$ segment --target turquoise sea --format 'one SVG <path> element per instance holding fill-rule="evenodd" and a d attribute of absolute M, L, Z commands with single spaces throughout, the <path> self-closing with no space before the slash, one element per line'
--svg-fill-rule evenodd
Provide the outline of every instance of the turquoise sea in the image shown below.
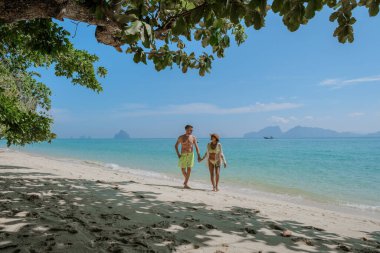
<path fill-rule="evenodd" d="M 363 209 L 380 214 L 380 139 L 372 138 L 348 138 L 346 139 L 275 139 L 271 140 L 257 139 L 223 139 L 222 143 L 229 167 L 222 170 L 221 187 L 227 186 L 254 192 L 264 191 L 285 196 L 350 207 Z M 102 139 L 59 139 L 50 144 L 45 143 L 30 145 L 20 150 L 61 157 L 100 162 L 113 169 L 137 169 L 141 173 L 160 175 L 181 179 L 181 174 L 177 166 L 177 159 L 174 149 L 175 139 L 136 139 L 124 140 Z M 196 163 L 191 179 L 207 183 L 209 179 L 208 171 L 204 163 Z M 209 139 L 199 139 L 199 143 L 202 153 Z"/>

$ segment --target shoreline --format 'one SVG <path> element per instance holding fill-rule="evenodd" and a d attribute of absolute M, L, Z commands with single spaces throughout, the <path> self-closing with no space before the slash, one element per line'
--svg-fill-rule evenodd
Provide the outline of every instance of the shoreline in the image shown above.
<path fill-rule="evenodd" d="M 357 252 L 368 249 L 378 253 L 380 246 L 380 221 L 374 218 L 328 210 L 318 207 L 306 206 L 259 196 L 240 195 L 223 191 L 216 193 L 204 189 L 200 186 L 191 190 L 185 190 L 175 182 L 108 169 L 101 165 L 91 164 L 81 161 L 47 157 L 16 151 L 0 152 L 0 208 L 0 248 L 6 252 L 13 252 L 17 249 L 23 250 L 38 249 L 37 251 L 70 252 L 92 252 L 96 249 L 106 252 L 208 252 L 322 252 L 338 252 L 347 249 Z M 286 229 L 291 231 L 291 237 L 280 236 Z"/>
<path fill-rule="evenodd" d="M 254 194 L 256 198 L 269 199 L 273 201 L 281 201 L 303 206 L 323 209 L 331 211 L 340 212 L 352 215 L 360 216 L 364 218 L 372 218 L 380 221 L 380 206 L 372 206 L 356 203 L 342 203 L 332 200 L 327 201 L 326 197 L 322 203 L 321 198 L 307 198 L 312 195 L 306 194 L 309 196 L 294 195 L 286 193 L 281 194 L 275 191 L 270 191 L 270 187 L 265 188 L 245 187 L 239 187 L 228 182 L 226 183 L 221 182 L 223 187 L 224 193 L 228 192 L 232 195 L 237 195 L 241 197 L 247 197 Z M 168 174 L 164 172 L 150 171 L 143 169 L 134 169 L 117 164 L 91 160 L 83 160 L 64 156 L 43 154 L 43 152 L 21 151 L 19 150 L 9 149 L 7 151 L 24 153 L 29 155 L 66 162 L 77 164 L 83 164 L 94 165 L 110 172 L 117 171 L 121 173 L 129 173 L 139 177 L 146 177 L 159 180 L 163 180 L 171 183 L 175 183 L 180 187 L 182 184 L 182 179 L 179 171 L 178 175 Z M 195 186 L 204 190 L 209 190 L 210 186 L 206 182 L 207 180 L 190 179 L 190 184 L 194 184 Z"/>

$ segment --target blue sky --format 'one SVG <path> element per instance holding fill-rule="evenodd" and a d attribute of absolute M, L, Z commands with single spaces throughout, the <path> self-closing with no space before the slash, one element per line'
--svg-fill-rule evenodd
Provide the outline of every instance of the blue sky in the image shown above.
<path fill-rule="evenodd" d="M 152 65 L 135 64 L 130 55 L 119 53 L 112 48 L 97 43 L 94 34 L 94 28 L 83 24 L 79 25 L 76 37 L 72 39 L 76 47 L 95 53 L 100 57 L 99 65 L 105 66 L 109 72 L 108 76 L 102 80 L 104 91 L 98 94 L 79 86 L 72 86 L 68 80 L 55 77 L 52 71 L 43 71 L 42 79 L 52 90 L 52 114 L 55 120 L 54 129 L 59 138 L 77 137 L 83 135 L 101 138 L 111 137 L 120 129 L 126 130 L 133 137 L 174 137 L 183 132 L 183 126 L 189 123 L 195 126 L 195 134 L 202 137 L 211 132 L 217 132 L 226 137 L 239 137 L 247 132 L 257 130 L 270 125 L 278 125 L 285 130 L 297 125 L 323 127 L 340 131 L 373 132 L 380 130 L 380 35 L 379 31 L 380 17 L 370 18 L 365 10 L 354 12 L 358 21 L 355 25 L 355 40 L 353 44 L 341 44 L 332 35 L 336 25 L 328 21 L 328 11 L 319 12 L 314 19 L 294 33 L 289 32 L 283 24 L 280 17 L 271 13 L 267 16 L 266 27 L 259 31 L 248 29 L 248 40 L 239 47 L 234 45 L 226 51 L 225 58 L 216 60 L 213 64 L 212 73 L 200 78 L 195 70 L 184 74 L 177 68 L 156 72 Z M 73 34 L 76 27 L 69 20 L 64 22 L 64 26 Z M 189 45 L 190 49 L 201 50 L 197 45 Z"/>

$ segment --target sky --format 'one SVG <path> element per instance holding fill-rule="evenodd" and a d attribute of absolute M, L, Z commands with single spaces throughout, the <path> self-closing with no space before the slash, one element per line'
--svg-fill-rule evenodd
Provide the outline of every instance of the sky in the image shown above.
<path fill-rule="evenodd" d="M 305 26 L 292 33 L 283 25 L 280 17 L 272 13 L 268 14 L 265 27 L 258 32 L 252 28 L 247 30 L 248 38 L 240 47 L 235 44 L 225 51 L 225 58 L 214 60 L 212 72 L 204 77 L 198 76 L 197 71 L 190 71 L 184 75 L 177 66 L 157 73 L 152 65 L 134 64 L 131 56 L 97 42 L 94 35 L 94 27 L 80 24 L 72 41 L 76 47 L 97 54 L 100 58 L 98 65 L 105 66 L 108 70 L 108 76 L 101 80 L 104 91 L 100 94 L 79 86 L 73 86 L 67 79 L 55 77 L 52 70 L 43 70 L 41 79 L 52 89 L 52 114 L 55 121 L 53 129 L 59 138 L 90 136 L 94 138 L 109 138 L 122 129 L 135 138 L 158 138 L 175 137 L 184 132 L 183 125 L 190 124 L 194 126 L 194 134 L 202 138 L 213 132 L 217 132 L 223 137 L 240 137 L 245 133 L 259 130 L 263 127 L 277 125 L 286 130 L 298 125 L 326 128 L 341 131 L 364 133 L 380 131 L 380 35 L 378 31 L 380 24 L 380 17 L 369 18 L 367 13 L 364 9 L 355 11 L 355 41 L 351 44 L 340 44 L 332 34 L 337 24 L 328 21 L 329 10 L 321 12 Z M 68 20 L 62 24 L 74 35 L 75 25 Z M 197 45 L 189 45 L 189 50 L 204 50 Z"/>

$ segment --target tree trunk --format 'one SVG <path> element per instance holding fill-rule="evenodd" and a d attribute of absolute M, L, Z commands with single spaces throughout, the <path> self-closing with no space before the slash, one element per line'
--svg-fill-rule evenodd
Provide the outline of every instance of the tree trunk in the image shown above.
<path fill-rule="evenodd" d="M 95 36 L 98 42 L 115 47 L 120 47 L 122 44 L 118 35 L 121 30 L 117 23 L 108 18 L 101 19 L 97 19 L 92 9 L 90 4 L 81 3 L 77 0 L 0 0 L 0 21 L 6 23 L 12 23 L 24 20 L 30 20 L 42 18 L 55 18 L 61 20 L 64 18 L 79 21 L 97 26 Z"/>

